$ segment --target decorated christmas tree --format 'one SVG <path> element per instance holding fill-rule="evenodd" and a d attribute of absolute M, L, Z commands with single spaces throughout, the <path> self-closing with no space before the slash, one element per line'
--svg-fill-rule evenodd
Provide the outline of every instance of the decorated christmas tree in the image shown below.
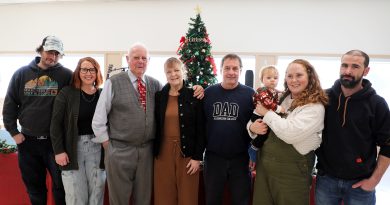
<path fill-rule="evenodd" d="M 216 66 L 213 58 L 211 54 L 211 43 L 204 23 L 201 18 L 200 13 L 199 7 L 197 7 L 197 13 L 196 18 L 191 18 L 190 27 L 185 37 L 183 36 L 180 41 L 180 45 L 177 53 L 183 63 L 187 68 L 187 79 L 189 86 L 200 85 L 204 88 L 217 82 L 216 75 Z"/>

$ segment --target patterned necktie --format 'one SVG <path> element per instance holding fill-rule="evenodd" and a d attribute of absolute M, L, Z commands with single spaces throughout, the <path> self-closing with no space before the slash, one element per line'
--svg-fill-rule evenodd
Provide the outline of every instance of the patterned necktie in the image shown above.
<path fill-rule="evenodd" d="M 137 78 L 137 83 L 139 95 L 139 100 L 144 110 L 146 111 L 146 88 L 144 84 L 143 84 L 141 79 L 139 78 Z"/>

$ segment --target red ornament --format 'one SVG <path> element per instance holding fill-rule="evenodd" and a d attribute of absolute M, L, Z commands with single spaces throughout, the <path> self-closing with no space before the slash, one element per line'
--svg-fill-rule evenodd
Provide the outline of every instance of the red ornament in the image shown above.
<path fill-rule="evenodd" d="M 186 39 L 183 35 L 180 40 L 180 43 L 184 43 Z"/>
<path fill-rule="evenodd" d="M 362 158 L 358 157 L 357 159 L 356 157 L 356 163 L 362 163 L 363 162 Z"/>

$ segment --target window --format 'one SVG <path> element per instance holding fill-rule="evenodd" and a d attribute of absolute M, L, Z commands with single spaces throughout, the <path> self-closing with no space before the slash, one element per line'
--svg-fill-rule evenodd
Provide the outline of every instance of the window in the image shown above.
<path fill-rule="evenodd" d="M 255 56 L 243 56 L 239 55 L 242 61 L 243 66 L 239 80 L 239 81 L 241 84 L 245 84 L 245 74 L 247 70 L 251 70 L 254 71 L 255 69 L 256 64 L 256 60 Z M 220 72 L 222 57 L 223 59 L 224 55 L 215 55 L 214 58 L 217 69 L 217 78 L 218 82 L 222 82 L 222 78 L 221 71 Z M 254 77 L 254 82 L 256 79 L 256 77 Z"/>
<path fill-rule="evenodd" d="M 15 71 L 21 67 L 29 64 L 33 60 L 36 55 L 31 54 L 19 55 L 15 55 L 11 54 L 9 55 L 0 55 L 0 97 L 4 97 L 6 93 L 8 87 L 9 81 Z M 66 67 L 73 71 L 76 67 L 79 60 L 80 59 L 87 56 L 90 56 L 97 60 L 100 65 L 103 73 L 104 69 L 104 55 L 79 54 L 75 55 L 74 54 L 70 54 L 63 57 L 59 62 Z"/>
<path fill-rule="evenodd" d="M 285 71 L 289 63 L 296 59 L 301 58 L 307 60 L 315 67 L 316 71 L 319 76 L 322 88 L 325 89 L 330 88 L 339 77 L 340 57 L 324 57 L 296 56 L 280 56 L 278 59 L 277 67 L 279 71 L 280 79 L 278 89 L 283 90 L 283 83 L 284 79 Z M 390 101 L 390 93 L 386 91 L 388 87 L 386 84 L 386 77 L 390 75 L 390 69 L 387 68 L 390 67 L 390 59 L 370 59 L 370 70 L 368 74 L 365 78 L 369 79 L 378 94 L 385 98 L 386 102 L 389 103 Z"/>
<path fill-rule="evenodd" d="M 5 97 L 9 83 L 9 81 L 16 70 L 21 67 L 28 64 L 34 59 L 35 55 L 0 55 L 0 98 L 2 98 L 1 102 L 3 102 L 3 98 Z M 1 103 L 1 107 L 2 109 L 2 105 Z"/>
<path fill-rule="evenodd" d="M 303 59 L 307 60 L 313 65 L 316 70 L 316 71 L 319 76 L 322 88 L 324 89 L 329 88 L 333 85 L 334 81 L 339 78 L 339 70 L 340 62 L 339 58 L 333 57 L 307 57 L 301 56 L 297 57 L 287 56 L 282 56 L 278 58 L 277 64 L 277 68 L 279 71 L 280 78 L 278 86 L 279 91 L 284 89 L 283 85 L 285 73 L 287 67 L 289 63 L 296 59 Z"/>
<path fill-rule="evenodd" d="M 0 110 L 1 108 L 0 117 L 0 125 L 3 125 L 2 114 L 3 104 L 10 80 L 15 71 L 21 67 L 27 65 L 35 58 L 36 54 L 1 54 L 0 57 Z M 73 71 L 76 67 L 79 59 L 88 56 L 90 56 L 97 60 L 101 67 L 102 72 L 104 71 L 103 66 L 104 68 L 104 55 L 88 54 L 66 54 L 63 58 L 59 60 L 60 63 Z"/>
<path fill-rule="evenodd" d="M 387 103 L 390 104 L 390 94 L 389 89 L 388 76 L 390 76 L 390 68 L 389 70 L 390 64 L 390 59 L 370 59 L 370 70 L 366 78 L 369 79 L 372 84 L 373 87 L 380 96 L 384 97 Z"/>
<path fill-rule="evenodd" d="M 64 66 L 72 70 L 73 71 L 76 69 L 78 61 L 82 58 L 87 57 L 92 57 L 99 63 L 101 70 L 103 76 L 104 70 L 105 62 L 103 54 L 66 54 L 59 62 Z"/>
<path fill-rule="evenodd" d="M 147 75 L 155 78 L 164 85 L 167 82 L 164 71 L 164 64 L 167 59 L 171 57 L 171 55 L 151 55 L 150 58 L 150 60 L 148 64 L 148 67 L 145 73 Z M 128 64 L 126 60 L 126 55 L 123 55 L 122 60 L 122 66 L 127 68 Z"/>
<path fill-rule="evenodd" d="M 165 85 L 166 81 L 167 83 L 164 71 L 164 64 L 167 59 L 172 56 L 164 55 L 151 55 L 150 60 L 146 74 L 155 78 Z M 239 79 L 240 83 L 244 84 L 245 82 L 245 74 L 246 70 L 254 70 L 255 66 L 255 56 L 240 56 L 242 60 L 243 66 L 240 78 Z M 222 61 L 223 56 L 221 55 L 217 55 L 212 57 L 214 57 L 214 58 L 217 69 L 217 81 L 220 82 L 222 81 L 222 77 L 220 71 L 221 59 Z M 127 66 L 126 56 L 124 55 L 122 58 L 122 66 Z"/>

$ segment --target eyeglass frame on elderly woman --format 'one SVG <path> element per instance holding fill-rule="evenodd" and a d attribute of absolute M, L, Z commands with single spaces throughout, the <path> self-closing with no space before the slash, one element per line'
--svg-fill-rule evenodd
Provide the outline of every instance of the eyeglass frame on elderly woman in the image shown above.
<path fill-rule="evenodd" d="M 96 74 L 97 73 L 97 69 L 95 68 L 80 68 L 80 73 L 87 74 L 89 72 L 92 74 Z"/>

